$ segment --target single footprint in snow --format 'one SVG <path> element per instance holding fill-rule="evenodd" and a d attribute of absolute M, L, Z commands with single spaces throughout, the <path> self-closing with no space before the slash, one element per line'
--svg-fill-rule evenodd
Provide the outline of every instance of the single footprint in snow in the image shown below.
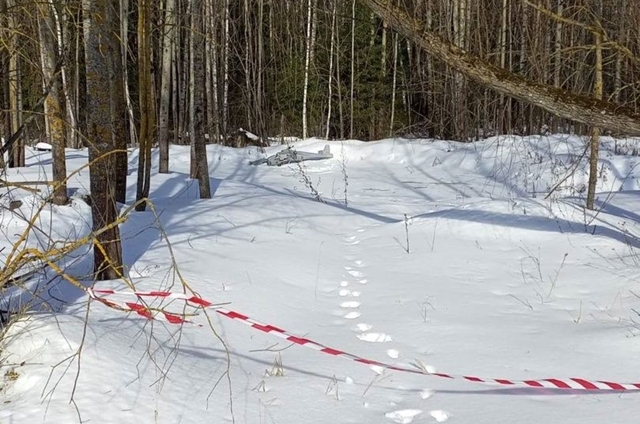
<path fill-rule="evenodd" d="M 412 422 L 418 415 L 422 414 L 423 411 L 418 409 L 405 409 L 403 410 L 399 410 L 386 413 L 385 417 L 391 420 L 396 423 L 403 424 L 408 424 Z"/>
<path fill-rule="evenodd" d="M 351 295 L 352 295 L 352 292 L 349 290 L 345 289 L 341 289 L 339 292 L 339 296 L 344 297 Z"/>
<path fill-rule="evenodd" d="M 351 270 L 352 270 L 352 268 L 348 266 L 344 266 L 344 269 L 348 271 Z"/>
<path fill-rule="evenodd" d="M 349 294 L 353 297 L 360 297 L 361 293 L 360 291 L 353 291 Z"/>
<path fill-rule="evenodd" d="M 355 319 L 361 316 L 360 312 L 354 311 L 350 312 L 349 312 L 343 316 L 344 318 L 349 319 Z"/>
<path fill-rule="evenodd" d="M 367 230 L 363 228 L 362 228 L 355 230 L 359 233 L 365 232 Z"/>
<path fill-rule="evenodd" d="M 355 265 L 359 267 L 363 266 L 363 261 L 361 260 L 357 260 L 353 262 L 355 263 Z"/>
<path fill-rule="evenodd" d="M 433 390 L 429 389 L 423 389 L 420 393 L 420 395 L 421 399 L 425 400 L 428 399 L 433 396 L 434 393 Z"/>
<path fill-rule="evenodd" d="M 363 285 L 368 283 L 368 280 L 366 279 L 362 279 L 358 281 L 360 284 L 364 284 Z"/>
<path fill-rule="evenodd" d="M 343 308 L 357 308 L 360 306 L 360 302 L 354 301 L 345 301 L 347 302 L 343 302 L 339 305 Z"/>
<path fill-rule="evenodd" d="M 362 272 L 355 270 L 348 270 L 348 274 L 349 274 L 354 277 L 359 278 L 366 276 Z"/>
<path fill-rule="evenodd" d="M 352 235 L 354 236 L 349 236 L 344 238 L 345 243 L 351 245 L 356 245 L 360 243 L 360 242 L 357 237 L 358 236 Z"/>
<path fill-rule="evenodd" d="M 342 282 L 341 280 L 340 286 L 343 287 L 348 287 L 349 283 L 348 281 L 343 280 Z"/>
<path fill-rule="evenodd" d="M 369 330 L 372 329 L 372 326 L 368 324 L 364 323 L 360 323 L 355 326 L 356 331 L 364 332 Z"/>
<path fill-rule="evenodd" d="M 399 351 L 395 349 L 388 349 L 386 352 L 389 357 L 393 359 L 397 359 L 399 356 Z"/>
<path fill-rule="evenodd" d="M 430 415 L 438 422 L 444 422 L 448 420 L 451 416 L 451 414 L 445 411 L 441 410 L 434 410 L 429 412 Z"/>
<path fill-rule="evenodd" d="M 388 342 L 392 340 L 390 336 L 389 336 L 384 333 L 365 333 L 363 334 L 357 335 L 357 338 L 363 341 L 375 343 L 378 342 Z"/>

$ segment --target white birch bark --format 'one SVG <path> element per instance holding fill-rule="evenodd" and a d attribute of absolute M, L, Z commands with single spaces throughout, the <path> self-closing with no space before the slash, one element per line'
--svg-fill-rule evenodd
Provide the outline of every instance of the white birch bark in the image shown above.
<path fill-rule="evenodd" d="M 308 0 L 307 18 L 306 41 L 305 57 L 304 76 L 303 98 L 302 107 L 302 138 L 304 139 L 308 138 L 307 104 L 308 100 L 309 71 L 310 65 L 312 45 L 312 0 Z"/>

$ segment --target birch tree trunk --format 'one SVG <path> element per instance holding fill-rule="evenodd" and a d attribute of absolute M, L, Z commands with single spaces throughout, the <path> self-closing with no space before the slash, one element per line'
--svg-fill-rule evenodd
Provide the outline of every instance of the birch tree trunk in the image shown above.
<path fill-rule="evenodd" d="M 312 0 L 308 0 L 307 15 L 306 38 L 305 60 L 304 73 L 304 81 L 302 107 L 302 138 L 307 140 L 308 136 L 307 104 L 308 96 L 309 72 L 311 56 L 312 34 Z"/>
<path fill-rule="evenodd" d="M 215 143 L 221 143 L 221 137 L 219 90 L 220 86 L 219 81 L 219 69 L 218 22 L 218 10 L 216 9 L 217 3 L 210 0 L 206 0 L 209 4 L 209 10 L 211 22 L 211 37 L 212 39 L 207 42 L 210 44 L 211 64 L 211 100 L 208 107 L 211 109 L 210 115 L 213 122 L 213 131 Z"/>
<path fill-rule="evenodd" d="M 222 133 L 226 139 L 228 133 L 229 105 L 228 96 L 229 98 L 229 67 L 230 45 L 230 0 L 225 0 L 224 13 L 224 49 L 223 72 L 223 88 L 222 111 Z"/>
<path fill-rule="evenodd" d="M 65 64 L 68 53 L 62 50 L 70 38 L 70 34 L 67 23 L 67 14 L 58 12 L 54 4 L 52 4 L 50 9 L 55 26 L 58 58 L 63 58 L 60 69 L 61 81 L 61 100 L 64 100 L 64 109 L 66 113 L 67 125 L 65 128 L 65 143 L 66 147 L 75 147 L 80 144 L 79 137 L 77 114 L 73 106 L 75 102 L 75 98 L 73 98 L 69 80 L 68 70 Z"/>
<path fill-rule="evenodd" d="M 595 204 L 595 197 L 598 175 L 598 161 L 600 136 L 601 130 L 596 125 L 592 129 L 590 144 L 590 165 L 588 189 L 586 204 L 586 208 L 590 210 L 594 210 Z M 595 52 L 596 56 L 595 69 L 594 96 L 599 99 L 603 99 L 603 66 L 602 43 L 602 35 L 595 33 Z"/>
<path fill-rule="evenodd" d="M 172 83 L 172 64 L 174 52 L 176 28 L 175 11 L 175 0 L 165 0 L 164 17 L 164 22 L 162 34 L 162 60 L 159 115 L 158 135 L 159 157 L 159 173 L 169 173 L 169 117 Z"/>

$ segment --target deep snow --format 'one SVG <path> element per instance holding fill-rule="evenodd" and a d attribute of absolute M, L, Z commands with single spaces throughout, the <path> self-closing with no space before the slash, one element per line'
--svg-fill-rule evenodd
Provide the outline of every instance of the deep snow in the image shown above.
<path fill-rule="evenodd" d="M 584 157 L 572 177 L 564 180 L 584 151 L 586 142 L 578 137 L 560 135 L 549 137 L 499 137 L 472 144 L 427 140 L 399 140 L 330 142 L 334 159 L 275 167 L 247 165 L 262 155 L 255 148 L 233 149 L 208 145 L 213 199 L 198 200 L 196 183 L 188 178 L 189 147 L 171 147 L 171 175 L 153 174 L 151 195 L 158 217 L 151 212 L 132 213 L 121 228 L 125 263 L 137 290 L 181 290 L 163 232 L 167 235 L 181 275 L 200 296 L 266 323 L 366 358 L 410 366 L 414 361 L 447 373 L 517 379 L 577 377 L 622 382 L 640 382 L 637 369 L 640 299 L 639 275 L 638 140 L 603 140 L 597 212 L 584 212 L 587 161 Z M 1 346 L 4 402 L 0 408 L 0 422 L 21 423 L 113 422 L 208 423 L 467 423 L 635 423 L 639 393 L 513 388 L 386 371 L 288 344 L 209 311 L 211 329 L 203 312 L 189 318 L 202 325 L 175 326 L 120 312 L 93 301 L 87 315 L 87 296 L 50 273 L 30 281 L 29 288 L 50 301 L 55 313 L 42 308 L 12 325 Z M 37 223 L 43 231 L 29 238 L 30 246 L 43 246 L 88 234 L 91 209 L 77 198 L 67 207 L 46 206 Z M 41 198 L 17 189 L 0 198 L 2 205 L 19 198 L 24 204 L 17 210 L 0 209 L 2 260 L 33 210 L 41 204 Z M 50 172 L 50 152 L 29 151 L 28 168 L 8 171 L 10 181 L 45 180 Z M 62 265 L 74 276 L 89 275 L 91 259 L 87 249 L 80 249 Z M 3 306 L 16 307 L 28 297 L 13 288 L 3 295 Z M 88 171 L 82 170 L 69 184 L 79 194 L 88 191 Z M 129 200 L 135 196 L 137 151 L 130 153 Z M 69 170 L 86 164 L 86 151 L 68 150 Z M 314 152 L 322 149 L 326 140 L 295 142 L 295 149 Z M 96 287 L 129 290 L 122 282 L 97 282 Z M 164 303 L 168 310 L 182 313 L 184 303 Z M 324 201 L 315 201 L 309 182 Z M 546 193 L 560 182 L 559 188 L 546 200 Z M 69 357 L 82 346 L 81 357 Z"/>

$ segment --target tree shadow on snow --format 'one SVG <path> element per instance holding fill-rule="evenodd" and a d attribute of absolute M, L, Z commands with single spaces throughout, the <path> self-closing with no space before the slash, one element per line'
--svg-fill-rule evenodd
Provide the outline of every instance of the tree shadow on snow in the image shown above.
<path fill-rule="evenodd" d="M 609 238 L 634 248 L 640 248 L 640 239 L 628 233 L 612 227 L 601 225 L 593 225 L 585 226 L 584 223 L 576 222 L 557 217 L 549 218 L 540 216 L 513 214 L 466 209 L 447 209 L 449 210 L 437 211 L 418 215 L 413 218 L 435 218 L 442 217 L 448 219 L 487 224 L 504 227 L 517 228 L 538 231 L 594 235 Z"/>

